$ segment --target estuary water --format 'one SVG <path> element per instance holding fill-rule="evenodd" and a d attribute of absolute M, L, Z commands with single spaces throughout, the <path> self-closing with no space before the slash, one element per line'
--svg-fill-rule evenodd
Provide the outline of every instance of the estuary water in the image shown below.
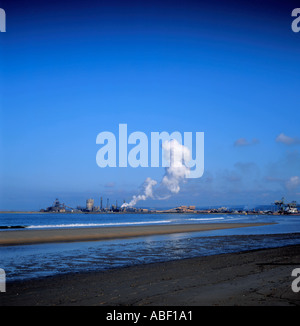
<path fill-rule="evenodd" d="M 206 214 L 45 214 L 23 214 L 0 214 L 0 238 L 2 232 L 10 232 L 17 226 L 20 232 L 24 232 L 28 229 L 104 227 L 143 225 L 211 223 L 237 223 L 268 222 L 276 224 L 263 226 L 199 232 L 154 236 L 140 237 L 129 239 L 118 239 L 103 241 L 25 245 L 0 247 L 0 268 L 5 269 L 7 282 L 18 281 L 67 273 L 73 273 L 90 272 L 143 264 L 189 258 L 201 256 L 283 246 L 295 244 L 300 244 L 300 216 L 246 215 Z"/>

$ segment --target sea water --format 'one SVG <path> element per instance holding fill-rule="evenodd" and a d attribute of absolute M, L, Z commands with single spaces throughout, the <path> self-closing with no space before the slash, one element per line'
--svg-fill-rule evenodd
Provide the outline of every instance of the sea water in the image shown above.
<path fill-rule="evenodd" d="M 220 222 L 240 221 L 241 220 L 246 221 L 250 219 L 241 215 L 237 215 L 233 217 L 229 215 L 219 216 L 215 215 L 177 214 L 118 214 L 114 213 L 104 214 L 89 214 L 63 213 L 39 213 L 33 214 L 13 213 L 4 213 L 0 215 L 0 231 L 4 231 L 8 228 L 14 229 L 19 228 L 38 229 L 61 228 L 109 227 L 120 226 L 150 225 L 155 224 L 182 224 Z"/>
<path fill-rule="evenodd" d="M 103 241 L 25 245 L 0 247 L 0 268 L 5 269 L 7 282 L 68 273 L 74 273 L 89 272 L 142 264 L 226 253 L 296 244 L 300 244 L 300 216 L 246 215 L 164 214 L 0 214 L 0 226 L 24 226 L 19 232 L 24 232 L 29 229 L 104 227 L 127 226 L 131 225 L 215 223 L 236 223 L 269 222 L 274 224 L 263 226 L 166 235 L 141 237 L 129 239 L 118 239 Z M 2 228 L 0 232 L 11 232 L 9 228 Z"/>

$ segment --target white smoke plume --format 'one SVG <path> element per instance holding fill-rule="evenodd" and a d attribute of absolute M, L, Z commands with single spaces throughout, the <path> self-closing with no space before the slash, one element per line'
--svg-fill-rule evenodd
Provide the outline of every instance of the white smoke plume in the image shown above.
<path fill-rule="evenodd" d="M 137 202 L 141 200 L 145 200 L 148 198 L 153 198 L 153 188 L 157 183 L 158 182 L 154 180 L 149 177 L 145 180 L 143 187 L 144 189 L 144 194 L 140 195 L 134 195 L 132 199 L 129 203 L 125 203 L 120 207 L 122 208 L 131 207 L 135 206 Z"/>
<path fill-rule="evenodd" d="M 145 200 L 149 198 L 161 200 L 169 198 L 173 194 L 177 194 L 180 190 L 180 185 L 183 180 L 190 174 L 190 168 L 186 165 L 191 159 L 191 155 L 190 150 L 186 147 L 180 144 L 175 138 L 169 141 L 165 141 L 162 145 L 165 160 L 169 162 L 169 167 L 166 167 L 165 175 L 159 185 L 159 191 L 160 195 L 154 193 L 154 188 L 158 182 L 154 180 L 149 177 L 145 180 L 143 187 L 144 189 L 143 194 L 138 195 L 134 195 L 132 199 L 129 203 L 124 203 L 121 207 L 123 208 L 136 206 L 137 202 L 141 200 Z"/>
<path fill-rule="evenodd" d="M 167 188 L 171 193 L 178 193 L 180 190 L 180 183 L 188 176 L 190 172 L 190 168 L 186 165 L 191 159 L 191 155 L 190 150 L 186 147 L 182 145 L 175 139 L 172 140 L 164 142 L 162 146 L 164 151 L 165 159 L 170 162 L 170 167 L 166 168 L 166 172 L 162 180 L 161 184 Z"/>

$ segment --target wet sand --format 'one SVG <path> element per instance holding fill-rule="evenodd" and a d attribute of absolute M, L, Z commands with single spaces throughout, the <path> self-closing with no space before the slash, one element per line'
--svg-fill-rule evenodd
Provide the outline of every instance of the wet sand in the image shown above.
<path fill-rule="evenodd" d="M 64 229 L 49 229 L 45 230 L 31 229 L 27 229 L 11 231 L 0 232 L 0 246 L 44 243 L 63 242 L 93 241 L 113 239 L 117 239 L 135 237 L 141 236 L 158 235 L 177 233 L 196 232 L 223 229 L 228 229 L 246 227 L 268 225 L 273 223 L 212 223 L 210 224 L 193 224 L 171 225 L 155 225 L 123 227 L 84 228 Z"/>
<path fill-rule="evenodd" d="M 222 305 L 300 305 L 300 294 L 292 292 L 291 285 L 295 277 L 291 276 L 292 270 L 300 267 L 300 245 L 277 248 L 210 256 L 167 262 L 136 266 L 99 272 L 80 274 L 69 274 L 22 282 L 8 283 L 6 293 L 0 293 L 0 305 L 7 306 L 27 306 L 40 305 L 67 306 L 71 305 L 84 306 L 179 306 Z"/>

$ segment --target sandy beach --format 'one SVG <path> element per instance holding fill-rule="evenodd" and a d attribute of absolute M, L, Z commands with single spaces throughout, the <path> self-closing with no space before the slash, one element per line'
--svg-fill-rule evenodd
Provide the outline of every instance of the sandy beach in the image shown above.
<path fill-rule="evenodd" d="M 162 262 L 142 264 L 105 270 L 84 271 L 79 273 L 70 272 L 53 276 L 10 282 L 7 277 L 6 292 L 0 294 L 0 306 L 67 306 L 71 305 L 82 306 L 182 306 L 247 305 L 300 305 L 299 293 L 292 292 L 291 284 L 296 277 L 292 277 L 292 270 L 300 267 L 300 244 L 269 249 L 264 249 L 206 256 Z M 9 245 L 101 240 L 136 237 L 140 236 L 202 231 L 265 225 L 265 223 L 210 223 L 212 224 L 158 225 L 100 228 L 61 229 L 9 231 L 1 233 L 0 245 L 5 246 Z M 273 235 L 255 235 L 255 240 L 265 241 L 268 237 L 274 239 Z"/>
<path fill-rule="evenodd" d="M 45 243 L 62 242 L 95 241 L 113 239 L 118 239 L 142 236 L 159 235 L 177 233 L 196 232 L 222 229 L 226 229 L 256 226 L 268 225 L 273 223 L 211 223 L 209 224 L 190 224 L 156 225 L 121 227 L 84 228 L 77 228 L 70 229 L 66 228 L 56 229 L 46 229 L 42 230 L 38 229 L 28 229 L 0 232 L 0 246 Z"/>
<path fill-rule="evenodd" d="M 295 245 L 278 248 L 258 250 L 238 253 L 224 254 L 167 262 L 136 266 L 99 272 L 80 274 L 69 274 L 22 282 L 7 283 L 7 293 L 1 293 L 0 300 L 1 306 L 33 306 L 37 305 L 48 306 L 66 306 L 70 305 L 85 306 L 183 306 L 218 305 L 300 305 L 300 293 L 294 293 L 291 288 L 291 283 L 295 278 L 291 276 L 292 269 L 300 267 L 300 245 Z"/>

